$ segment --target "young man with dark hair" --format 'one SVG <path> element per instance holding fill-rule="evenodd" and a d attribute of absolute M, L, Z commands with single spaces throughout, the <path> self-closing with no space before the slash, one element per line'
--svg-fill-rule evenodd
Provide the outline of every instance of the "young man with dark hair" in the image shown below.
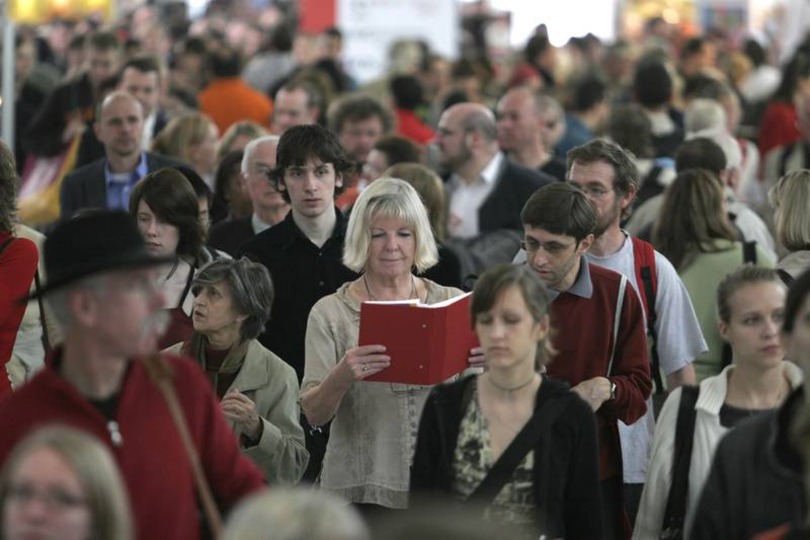
<path fill-rule="evenodd" d="M 291 210 L 283 221 L 254 237 L 240 248 L 239 252 L 264 265 L 269 269 L 277 295 L 272 308 L 271 316 L 259 341 L 296 370 L 300 384 L 304 370 L 304 346 L 307 318 L 312 307 L 321 298 L 333 293 L 345 282 L 356 279 L 357 275 L 342 264 L 342 258 L 347 220 L 334 205 L 335 194 L 342 188 L 345 176 L 351 172 L 351 165 L 335 135 L 317 124 L 293 126 L 279 139 L 276 157 L 276 167 L 271 174 L 278 190 L 291 205 Z M 325 439 L 305 425 L 310 464 L 304 479 L 314 481 L 319 471 L 325 447 Z"/>
<path fill-rule="evenodd" d="M 527 263 L 546 284 L 552 297 L 551 314 L 555 329 L 553 343 L 558 359 L 547 367 L 548 375 L 568 382 L 596 413 L 600 448 L 600 475 L 604 508 L 606 539 L 629 538 L 629 525 L 622 501 L 622 458 L 617 421 L 632 423 L 644 415 L 651 388 L 650 370 L 644 331 L 644 314 L 638 297 L 621 274 L 589 263 L 584 256 L 593 245 L 597 216 L 584 192 L 569 184 L 556 183 L 541 188 L 528 199 L 521 213 L 524 231 L 523 246 L 527 254 Z"/>

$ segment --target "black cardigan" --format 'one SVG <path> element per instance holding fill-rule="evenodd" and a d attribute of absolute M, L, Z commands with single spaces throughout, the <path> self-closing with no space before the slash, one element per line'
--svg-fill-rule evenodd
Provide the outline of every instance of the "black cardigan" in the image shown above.
<path fill-rule="evenodd" d="M 541 532 L 553 538 L 562 537 L 569 539 L 598 539 L 603 537 L 602 503 L 599 484 L 597 439 L 595 419 L 590 407 L 568 388 L 568 384 L 544 377 L 537 396 L 535 409 L 542 411 L 543 404 L 552 400 L 566 400 L 565 410 L 554 423 L 548 436 L 543 437 L 535 449 L 534 484 L 534 496 L 538 506 L 537 522 Z M 411 473 L 410 489 L 412 496 L 429 495 L 451 495 L 453 482 L 452 463 L 461 423 L 471 392 L 464 392 L 474 380 L 473 375 L 454 382 L 434 387 L 426 402 L 420 423 Z"/>

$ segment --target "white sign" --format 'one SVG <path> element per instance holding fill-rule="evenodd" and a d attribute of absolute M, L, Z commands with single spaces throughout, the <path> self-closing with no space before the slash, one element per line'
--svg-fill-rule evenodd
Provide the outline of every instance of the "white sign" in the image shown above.
<path fill-rule="evenodd" d="M 337 0 L 336 26 L 344 33 L 343 62 L 346 69 L 358 82 L 363 83 L 380 77 L 389 71 L 387 51 L 393 42 L 403 39 L 421 39 L 428 43 L 432 51 L 454 60 L 458 54 L 458 31 L 460 24 L 455 0 Z"/>

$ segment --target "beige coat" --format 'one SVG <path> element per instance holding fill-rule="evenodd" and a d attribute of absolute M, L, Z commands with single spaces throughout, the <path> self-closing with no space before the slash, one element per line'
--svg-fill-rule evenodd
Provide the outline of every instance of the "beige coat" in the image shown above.
<path fill-rule="evenodd" d="M 263 432 L 258 445 L 244 448 L 240 431 L 234 428 L 244 454 L 256 463 L 263 472 L 269 486 L 293 485 L 299 482 L 307 466 L 309 456 L 304 444 L 304 433 L 299 421 L 300 409 L 298 401 L 299 387 L 294 369 L 254 339 L 250 342 L 243 365 L 228 391 L 236 389 L 255 402 L 263 424 Z M 179 343 L 165 350 L 178 355 L 183 344 Z"/>

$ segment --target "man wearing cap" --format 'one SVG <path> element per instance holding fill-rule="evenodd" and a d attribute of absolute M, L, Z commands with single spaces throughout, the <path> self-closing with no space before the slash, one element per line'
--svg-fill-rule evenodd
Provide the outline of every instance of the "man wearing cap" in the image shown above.
<path fill-rule="evenodd" d="M 162 317 L 163 298 L 156 280 L 157 266 L 168 261 L 151 257 L 131 219 L 124 213 L 99 211 L 83 215 L 59 225 L 45 242 L 44 255 L 48 281 L 38 293 L 45 295 L 65 333 L 64 343 L 47 359 L 45 368 L 17 392 L 0 402 L 0 463 L 4 462 L 14 445 L 34 429 L 45 424 L 64 423 L 94 435 L 112 450 L 126 483 L 139 539 L 200 539 L 201 523 L 194 476 L 177 427 L 165 399 L 147 366 L 157 364 L 167 369 L 203 473 L 221 510 L 227 510 L 244 496 L 261 488 L 263 482 L 261 472 L 239 452 L 238 443 L 227 424 L 205 376 L 191 360 L 174 356 L 154 357 L 158 338 L 166 322 Z"/>

